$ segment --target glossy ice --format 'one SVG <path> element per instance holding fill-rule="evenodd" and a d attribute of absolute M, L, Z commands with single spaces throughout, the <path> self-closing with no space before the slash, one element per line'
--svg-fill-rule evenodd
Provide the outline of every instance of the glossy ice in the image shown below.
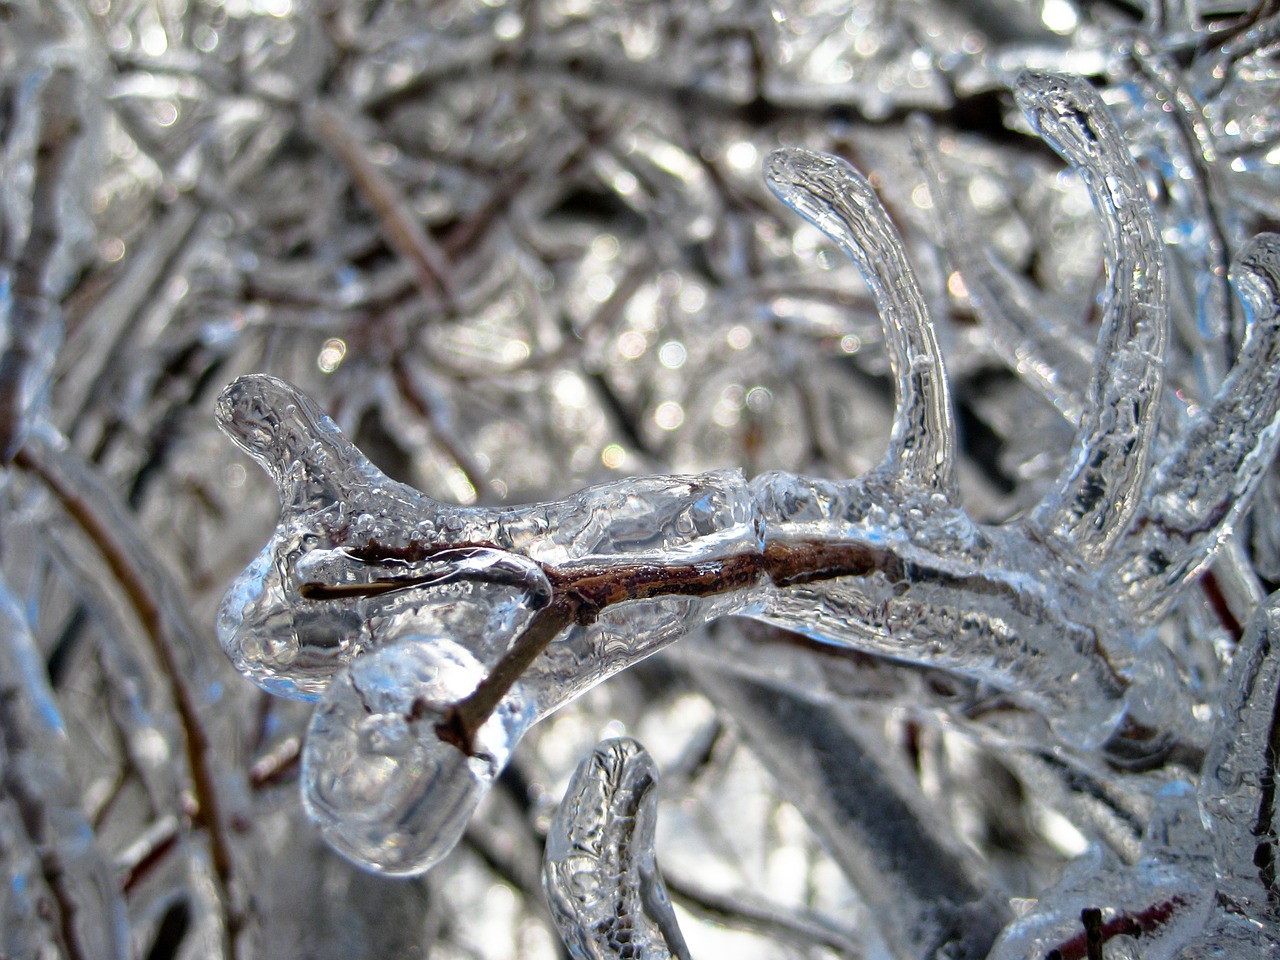
<path fill-rule="evenodd" d="M 654 856 L 658 772 L 654 761 L 638 742 L 625 738 L 601 742 L 577 768 L 550 828 L 545 852 L 543 878 L 552 912 L 561 936 L 575 960 L 611 960 L 625 956 L 642 960 L 688 960 L 689 956 Z"/>
<path fill-rule="evenodd" d="M 759 547 L 754 505 L 742 474 L 733 471 L 690 477 L 651 478 L 590 488 L 565 501 L 499 509 L 460 508 L 438 502 L 384 476 L 343 435 L 314 402 L 284 382 L 267 377 L 245 377 L 230 386 L 218 402 L 218 419 L 224 430 L 271 474 L 280 489 L 282 518 L 267 546 L 229 589 L 219 614 L 218 632 L 236 667 L 273 693 L 310 699 L 318 695 L 336 672 L 370 646 L 392 638 L 440 595 L 431 588 L 458 581 L 464 594 L 485 593 L 476 583 L 521 585 L 528 597 L 501 611 L 487 611 L 463 641 L 497 646 L 488 653 L 498 655 L 517 630 L 518 606 L 544 604 L 551 592 L 543 570 L 545 566 L 589 568 L 624 559 L 634 562 L 692 562 Z"/>
<path fill-rule="evenodd" d="M 1082 910 L 1099 909 L 1104 944 L 1117 936 L 1138 940 L 1143 960 L 1189 960 L 1212 957 L 1271 957 L 1280 952 L 1280 929 L 1273 911 L 1277 838 L 1273 780 L 1276 760 L 1271 744 L 1277 691 L 1280 687 L 1280 653 L 1273 644 L 1280 611 L 1280 595 L 1272 595 L 1254 616 L 1235 656 L 1198 789 L 1185 782 L 1173 782 L 1158 793 L 1137 864 L 1123 866 L 1097 847 L 1069 866 L 1060 882 L 1040 897 L 1034 909 L 1007 929 L 991 954 L 991 960 L 1038 960 L 1056 950 L 1064 957 L 1083 944 Z"/>
<path fill-rule="evenodd" d="M 219 635 L 237 667 L 269 691 L 307 698 L 323 697 L 305 750 L 308 807 L 338 848 L 370 868 L 403 874 L 425 869 L 454 844 L 471 810 L 529 724 L 601 680 L 665 645 L 708 617 L 739 612 L 865 652 L 947 669 L 1004 689 L 1047 718 L 1075 750 L 1118 746 L 1128 755 L 1157 755 L 1179 740 L 1202 741 L 1174 660 L 1152 631 L 1154 612 L 1211 557 L 1256 488 L 1260 467 L 1214 477 L 1216 496 L 1183 496 L 1207 463 L 1266 464 L 1275 451 L 1277 353 L 1277 237 L 1258 237 L 1237 268 L 1255 317 L 1230 389 L 1205 415 L 1240 414 L 1235 421 L 1197 419 L 1147 482 L 1161 395 L 1161 359 L 1166 320 L 1152 215 L 1132 161 L 1092 87 L 1068 77 L 1025 75 L 1018 100 L 1046 140 L 1085 177 L 1107 237 L 1108 292 L 1094 374 L 1071 459 L 1038 510 L 1000 527 L 975 524 L 957 501 L 954 434 L 944 365 L 928 313 L 896 232 L 866 179 L 840 160 L 796 149 L 772 156 L 766 172 L 775 193 L 839 242 L 861 269 L 882 315 L 898 410 L 885 459 L 863 478 L 837 481 L 774 472 L 747 482 L 739 471 L 632 479 L 589 488 L 565 500 L 519 507 L 459 509 L 385 478 L 310 400 L 282 381 L 260 376 L 237 380 L 219 400 L 219 422 L 274 478 L 281 493 L 282 518 L 270 542 L 229 591 L 219 616 Z M 541 609 L 580 594 L 590 582 L 594 607 L 555 639 L 509 691 L 468 757 L 438 736 L 439 717 L 488 675 Z M 1135 587 L 1124 597 L 1106 585 L 1117 578 Z"/>
<path fill-rule="evenodd" d="M 484 676 L 484 667 L 464 648 L 445 637 L 408 637 L 360 658 L 332 683 L 311 719 L 303 762 L 303 795 L 309 814 L 319 823 L 327 841 L 353 861 L 375 865 L 388 875 L 419 872 L 451 849 L 527 723 L 519 711 L 506 706 L 479 731 L 471 757 L 437 736 L 442 706 L 468 694 Z"/>

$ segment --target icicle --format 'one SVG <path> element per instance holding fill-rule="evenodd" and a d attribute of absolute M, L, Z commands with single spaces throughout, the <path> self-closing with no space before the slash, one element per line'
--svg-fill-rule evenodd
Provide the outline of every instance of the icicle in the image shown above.
<path fill-rule="evenodd" d="M 656 863 L 654 851 L 658 773 L 654 762 L 638 742 L 625 738 L 603 742 L 578 766 L 549 830 L 544 863 L 544 883 L 556 925 L 575 960 L 688 960 L 689 955 Z"/>
<path fill-rule="evenodd" d="M 333 847 L 359 864 L 389 875 L 412 875 L 428 869 L 456 845 L 475 808 L 505 764 L 514 745 L 532 720 L 528 713 L 504 707 L 476 735 L 471 756 L 438 735 L 445 707 L 472 692 L 485 675 L 484 667 L 463 647 L 441 636 L 412 636 L 359 658 L 329 685 L 311 720 L 303 755 L 302 788 L 307 809 Z"/>
<path fill-rule="evenodd" d="M 1126 530 L 1139 503 L 1158 421 L 1168 323 L 1162 249 L 1142 178 L 1097 93 L 1083 79 L 1026 72 L 1014 88 L 1020 105 L 1039 134 L 1079 172 L 1090 192 L 1102 223 L 1109 282 L 1092 383 L 1074 453 L 1055 490 L 1032 514 L 1032 523 L 1069 543 L 1082 558 L 1095 563 L 1106 557 Z"/>
<path fill-rule="evenodd" d="M 937 492 L 953 501 L 957 497 L 955 433 L 945 370 L 932 321 L 896 229 L 866 178 L 837 157 L 789 148 L 772 153 L 766 165 L 766 180 L 779 198 L 841 245 L 859 268 L 873 296 L 882 319 L 886 347 L 895 379 L 897 409 L 889 445 L 881 468 L 887 475 L 900 476 L 906 483 Z"/>

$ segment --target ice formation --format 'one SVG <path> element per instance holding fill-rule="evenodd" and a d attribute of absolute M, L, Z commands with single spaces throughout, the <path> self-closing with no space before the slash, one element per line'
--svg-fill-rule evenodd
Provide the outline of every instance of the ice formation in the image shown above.
<path fill-rule="evenodd" d="M 653 853 L 658 777 L 656 765 L 643 747 L 634 740 L 623 738 L 600 743 L 577 769 L 549 831 L 544 864 L 544 882 L 554 918 L 572 955 L 583 960 L 608 960 L 626 955 L 641 960 L 688 960 L 689 953 L 677 923 Z"/>
<path fill-rule="evenodd" d="M 900 239 L 867 180 L 837 158 L 791 148 L 771 156 L 765 174 L 778 197 L 840 244 L 859 267 L 880 311 L 898 411 L 884 461 L 857 480 L 829 480 L 773 471 L 748 480 L 739 472 L 641 478 L 590 487 L 562 501 L 507 508 L 450 507 L 382 475 L 310 399 L 282 381 L 256 375 L 233 382 L 217 404 L 220 426 L 271 474 L 282 496 L 281 520 L 267 546 L 228 592 L 219 616 L 220 639 L 239 669 L 271 693 L 318 700 L 302 756 L 306 806 L 332 844 L 355 862 L 388 874 L 421 873 L 451 849 L 479 800 L 530 725 L 600 681 L 719 615 L 742 614 L 864 652 L 940 668 L 996 686 L 1045 717 L 1063 746 L 1156 766 L 1175 747 L 1198 751 L 1209 740 L 1175 658 L 1153 629 L 1182 585 L 1208 563 L 1250 500 L 1276 449 L 1280 367 L 1280 236 L 1255 237 L 1233 268 L 1233 278 L 1251 314 L 1237 363 L 1219 393 L 1173 437 L 1162 438 L 1163 358 L 1168 322 L 1160 240 L 1142 180 L 1099 96 L 1083 80 L 1033 72 L 1017 82 L 1017 100 L 1035 129 L 1085 180 L 1103 228 L 1108 284 L 1092 379 L 1079 404 L 1075 449 L 1057 483 L 1031 512 L 1000 526 L 976 524 L 958 501 L 953 421 L 942 354 Z M 1221 789 L 1202 804 L 1255 803 L 1256 787 L 1233 783 L 1229 756 L 1205 780 Z M 1153 829 L 1191 829 L 1188 797 L 1171 790 Z M 1237 837 L 1195 862 L 1228 877 L 1242 856 Z M 621 763 L 623 790 L 634 790 L 631 747 L 614 746 L 596 763 Z M 977 302 L 1000 302 L 999 281 L 978 274 Z M 577 782 L 577 804 L 595 787 Z"/>

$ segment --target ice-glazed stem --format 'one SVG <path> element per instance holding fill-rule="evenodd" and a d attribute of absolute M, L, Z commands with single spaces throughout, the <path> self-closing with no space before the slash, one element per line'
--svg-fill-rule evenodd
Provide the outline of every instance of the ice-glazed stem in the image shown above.
<path fill-rule="evenodd" d="M 661 649 L 695 624 L 713 616 L 746 611 L 760 614 L 765 596 L 779 589 L 864 577 L 898 564 L 895 557 L 867 544 L 852 542 L 767 542 L 764 548 L 693 563 L 617 563 L 604 568 L 548 569 L 548 581 L 554 585 L 553 599 L 532 618 L 525 630 L 496 663 L 472 695 L 450 708 L 442 735 L 469 754 L 473 737 L 514 688 L 543 717 L 599 682 Z M 839 628 L 830 635 L 831 642 L 845 643 L 844 633 Z M 576 622 L 582 628 L 562 637 L 562 633 Z"/>
<path fill-rule="evenodd" d="M 692 623 L 723 610 L 705 601 L 679 596 L 642 601 L 619 617 L 605 611 L 595 624 L 575 627 L 562 636 L 561 603 L 544 608 L 497 665 L 483 663 L 472 652 L 474 637 L 459 636 L 459 624 L 491 622 L 492 596 L 458 595 L 450 602 L 417 612 L 411 620 L 417 630 L 359 656 L 330 682 L 314 714 L 303 751 L 303 793 L 309 812 L 334 848 L 366 868 L 392 875 L 412 875 L 429 869 L 457 845 L 475 809 L 530 726 L 607 677 L 647 657 L 684 634 Z"/>
<path fill-rule="evenodd" d="M 5 867 L 8 882 L 0 887 L 0 915 L 6 918 L 6 926 L 0 933 L 0 944 L 5 950 L 5 956 L 60 956 L 58 918 L 50 908 L 42 910 L 40 906 L 54 903 L 56 898 L 46 882 L 38 850 L 26 834 L 21 810 L 13 800 L 0 793 L 0 861 Z"/>
<path fill-rule="evenodd" d="M 954 500 L 957 495 L 955 434 L 945 370 L 934 327 L 896 228 L 867 179 L 840 158 L 799 149 L 784 149 L 771 154 L 766 165 L 766 180 L 781 200 L 837 242 L 854 261 L 866 281 L 883 321 L 887 354 L 894 374 L 897 409 L 883 470 Z"/>
<path fill-rule="evenodd" d="M 654 850 L 658 772 L 652 759 L 638 742 L 625 738 L 603 742 L 578 766 L 549 830 L 544 863 L 544 882 L 553 917 L 564 941 L 575 960 L 688 960 L 689 954 L 657 866 Z"/>
<path fill-rule="evenodd" d="M 1192 421 L 1177 446 L 1160 461 L 1130 534 L 1122 544 L 1113 564 L 1124 584 L 1126 598 L 1140 618 L 1159 618 L 1177 598 L 1179 588 L 1205 568 L 1246 510 L 1275 455 L 1280 438 L 1280 256 L 1280 234 L 1262 234 L 1249 244 L 1232 270 L 1232 278 L 1246 304 L 1249 322 L 1236 364 L 1212 401 Z"/>
<path fill-rule="evenodd" d="M 1090 379 L 1090 347 L 1068 326 L 1045 319 L 1041 295 L 994 258 L 987 244 L 972 230 L 962 213 L 956 191 L 942 165 L 935 131 L 927 119 L 918 115 L 911 118 L 912 142 L 917 161 L 926 177 L 946 254 L 962 275 L 971 302 L 1004 362 L 1059 409 L 1069 421 L 1079 424 L 1083 417 L 1085 392 Z"/>
<path fill-rule="evenodd" d="M 760 550 L 762 531 L 753 498 L 740 471 L 642 478 L 589 487 L 564 500 L 501 508 L 464 508 L 443 504 L 378 472 L 309 398 L 283 381 L 256 375 L 233 382 L 217 403 L 222 429 L 266 468 L 279 488 L 283 511 L 271 540 L 228 590 L 218 616 L 219 639 L 238 668 L 272 693 L 314 699 L 337 670 L 401 625 L 429 588 L 457 580 L 521 583 L 535 595 L 545 592 L 545 569 L 599 569 L 613 563 L 676 564 L 715 560 L 743 551 Z M 493 661 L 485 649 L 471 651 L 485 663 Z M 469 639 L 485 643 L 474 630 Z"/>
<path fill-rule="evenodd" d="M 411 215 L 412 205 L 372 159 L 368 145 L 362 140 L 351 119 L 336 104 L 322 102 L 311 105 L 308 114 L 309 126 L 320 142 L 349 169 L 354 185 L 376 214 L 389 244 L 409 265 L 421 292 L 431 299 L 439 295 L 451 309 L 456 298 L 452 267 L 445 252 L 424 228 L 421 219 Z"/>
<path fill-rule="evenodd" d="M 496 509 L 447 507 L 377 473 L 306 398 L 269 377 L 238 381 L 223 400 L 232 434 L 250 437 L 280 483 L 285 506 L 273 538 L 227 593 L 219 618 L 220 638 L 239 669 L 272 693 L 315 698 L 336 673 L 370 650 L 417 630 L 416 621 L 458 601 L 493 596 L 490 587 L 523 586 L 521 598 L 502 600 L 483 622 L 444 629 L 493 673 L 454 714 L 452 739 L 462 747 L 525 672 L 546 670 L 577 692 L 545 701 L 549 709 L 672 640 L 709 614 L 697 600 L 714 598 L 717 613 L 745 612 L 853 649 L 943 667 L 1011 690 L 1059 724 L 1070 724 L 1077 743 L 1100 744 L 1123 712 L 1131 653 L 1121 609 L 1098 591 L 1092 571 L 1011 529 L 980 529 L 935 491 L 904 489 L 894 475 L 835 482 L 775 473 L 747 484 L 739 472 L 631 479 L 590 488 L 562 501 Z M 297 506 L 287 491 L 318 450 L 325 453 L 325 495 Z M 649 613 L 674 611 L 683 602 L 686 608 L 658 630 L 637 626 Z M 523 637 L 526 616 L 543 607 L 537 632 Z M 1052 581 L 1027 580 L 1026 568 L 1056 570 Z M 558 643 L 574 622 L 582 628 Z"/>
<path fill-rule="evenodd" d="M 111 866 L 93 841 L 93 833 L 80 807 L 70 761 L 66 735 L 44 663 L 37 650 L 22 608 L 5 583 L 0 582 L 0 795 L 11 797 L 21 817 L 23 828 L 38 855 L 44 879 L 53 895 L 53 902 L 41 907 L 56 911 L 56 922 L 67 958 L 75 960 L 122 960 L 129 956 L 125 910 Z M 41 952 L 29 942 L 22 956 L 34 956 Z"/>
<path fill-rule="evenodd" d="M 1074 450 L 1054 492 L 1035 509 L 1030 520 L 1046 532 L 1072 544 L 1082 558 L 1096 563 L 1106 557 L 1129 526 L 1145 482 L 1158 421 L 1168 323 L 1162 249 L 1142 177 L 1098 94 L 1081 78 L 1028 72 L 1020 77 L 1015 90 L 1018 102 L 1041 137 L 1077 170 L 1088 188 L 1101 221 L 1108 280 L 1093 378 Z"/>
<path fill-rule="evenodd" d="M 1280 867 L 1280 845 L 1276 836 L 1280 825 L 1280 806 L 1277 802 L 1277 752 L 1280 747 L 1280 647 L 1280 593 L 1272 594 L 1252 618 L 1232 662 L 1213 735 L 1205 761 L 1199 790 L 1202 810 L 1212 839 L 1221 895 L 1230 899 L 1238 911 L 1253 918 L 1275 913 L 1280 901 L 1277 871 Z"/>

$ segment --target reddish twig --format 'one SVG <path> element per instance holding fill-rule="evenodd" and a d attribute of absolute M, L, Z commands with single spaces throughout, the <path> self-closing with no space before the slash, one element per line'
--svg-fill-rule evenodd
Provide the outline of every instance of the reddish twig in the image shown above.
<path fill-rule="evenodd" d="M 499 703 L 543 651 L 565 629 L 575 623 L 590 624 L 606 608 L 623 602 L 662 596 L 709 597 L 744 589 L 766 578 L 779 587 L 845 576 L 859 576 L 897 566 L 897 561 L 886 551 L 879 551 L 865 545 L 804 542 L 794 544 L 770 544 L 764 550 L 690 564 L 644 564 L 566 571 L 544 568 L 553 586 L 553 601 L 536 614 L 531 624 L 471 695 L 451 706 L 438 730 L 441 737 L 470 755 L 474 736 L 493 713 Z"/>
<path fill-rule="evenodd" d="M 1096 908 L 1088 908 L 1082 911 L 1081 918 L 1084 929 L 1081 933 L 1051 950 L 1045 955 L 1045 960 L 1099 960 L 1103 957 L 1102 945 L 1111 939 L 1122 935 L 1137 938 L 1155 931 L 1169 922 L 1180 909 L 1189 906 L 1183 898 L 1176 896 L 1134 913 L 1120 912 L 1111 920 L 1105 922 L 1101 921 L 1101 911 Z"/>

